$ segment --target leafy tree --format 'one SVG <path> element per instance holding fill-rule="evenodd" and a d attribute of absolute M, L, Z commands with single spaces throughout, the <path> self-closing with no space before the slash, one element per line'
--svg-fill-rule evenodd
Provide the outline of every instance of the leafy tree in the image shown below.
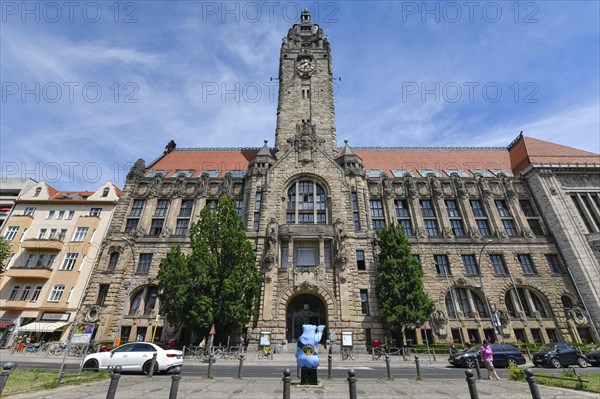
<path fill-rule="evenodd" d="M 244 225 L 236 212 L 233 200 L 227 197 L 221 197 L 213 211 L 207 206 L 202 209 L 199 221 L 190 228 L 191 254 L 184 254 L 179 245 L 171 249 L 167 256 L 161 260 L 158 276 L 158 283 L 160 291 L 161 313 L 172 323 L 195 332 L 208 332 L 208 328 L 214 323 L 218 333 L 225 334 L 240 330 L 249 322 L 253 309 L 257 303 L 262 279 L 255 261 L 252 244 L 246 238 Z"/>
<path fill-rule="evenodd" d="M 425 292 L 422 278 L 423 273 L 418 262 L 412 255 L 409 242 L 404 235 L 404 229 L 398 225 L 390 225 L 377 231 L 378 243 L 380 248 L 376 289 L 379 313 L 383 319 L 391 328 L 397 329 L 403 337 L 406 329 L 412 327 L 420 327 L 429 317 L 434 310 L 434 303 Z"/>
<path fill-rule="evenodd" d="M 3 237 L 0 237 L 0 274 L 2 274 L 7 264 L 6 264 L 12 252 L 8 244 L 4 239 Z"/>

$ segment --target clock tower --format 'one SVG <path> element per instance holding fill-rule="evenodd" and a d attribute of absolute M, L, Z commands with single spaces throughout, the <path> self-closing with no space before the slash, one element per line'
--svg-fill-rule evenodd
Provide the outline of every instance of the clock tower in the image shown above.
<path fill-rule="evenodd" d="M 275 146 L 278 151 L 286 151 L 302 126 L 310 125 L 313 131 L 327 149 L 334 155 L 337 151 L 333 95 L 331 53 L 329 43 L 322 30 L 317 24 L 312 24 L 309 10 L 304 10 L 301 15 L 301 23 L 293 25 L 282 43 L 280 55 L 279 84 L 279 96 L 277 114 L 276 141 Z"/>

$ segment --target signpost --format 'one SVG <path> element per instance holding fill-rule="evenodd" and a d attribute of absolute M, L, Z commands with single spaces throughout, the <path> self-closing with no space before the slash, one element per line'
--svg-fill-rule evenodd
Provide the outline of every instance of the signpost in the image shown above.
<path fill-rule="evenodd" d="M 431 358 L 427 333 L 427 326 L 425 323 L 423 327 L 424 331 L 425 339 L 428 356 L 429 361 L 430 365 L 432 363 Z"/>
<path fill-rule="evenodd" d="M 157 314 L 155 321 L 155 325 L 153 331 L 151 342 L 154 342 L 155 336 L 159 321 L 160 321 L 160 315 Z"/>

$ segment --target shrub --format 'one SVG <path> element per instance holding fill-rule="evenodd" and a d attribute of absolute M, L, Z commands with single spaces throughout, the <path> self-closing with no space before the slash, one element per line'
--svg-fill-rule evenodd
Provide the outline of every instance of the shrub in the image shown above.
<path fill-rule="evenodd" d="M 514 381 L 525 381 L 526 379 L 525 373 L 524 373 L 523 369 L 522 369 L 515 365 L 509 365 L 509 368 L 508 379 Z"/>

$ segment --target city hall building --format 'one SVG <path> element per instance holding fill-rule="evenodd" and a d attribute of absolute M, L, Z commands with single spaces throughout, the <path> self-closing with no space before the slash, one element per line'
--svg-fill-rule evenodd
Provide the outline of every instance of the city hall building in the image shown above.
<path fill-rule="evenodd" d="M 336 134 L 332 77 L 332 49 L 320 26 L 312 23 L 306 10 L 282 42 L 279 64 L 279 93 L 274 146 L 261 143 L 255 148 L 178 148 L 172 140 L 159 158 L 147 165 L 139 159 L 130 171 L 92 275 L 80 313 L 81 320 L 98 324 L 98 339 L 134 339 L 140 335 L 149 341 L 153 326 L 158 323 L 158 340 L 176 337 L 185 342 L 193 332 L 177 331 L 159 313 L 157 274 L 161 258 L 177 243 L 189 249 L 189 229 L 203 207 L 212 206 L 224 195 L 233 198 L 255 250 L 257 264 L 264 279 L 260 295 L 260 307 L 244 333 L 250 345 L 256 345 L 261 332 L 270 332 L 273 342 L 295 342 L 304 323 L 323 324 L 340 339 L 342 332 L 352 332 L 354 346 L 368 346 L 372 340 L 398 336 L 379 317 L 375 289 L 377 266 L 376 229 L 396 223 L 402 226 L 424 273 L 424 287 L 437 306 L 427 325 L 408 331 L 404 339 L 418 342 L 480 341 L 487 338 L 516 342 L 596 341 L 600 318 L 600 267 L 599 263 L 600 225 L 600 155 L 519 135 L 508 147 L 484 148 L 352 148 L 347 141 L 339 148 Z"/>

